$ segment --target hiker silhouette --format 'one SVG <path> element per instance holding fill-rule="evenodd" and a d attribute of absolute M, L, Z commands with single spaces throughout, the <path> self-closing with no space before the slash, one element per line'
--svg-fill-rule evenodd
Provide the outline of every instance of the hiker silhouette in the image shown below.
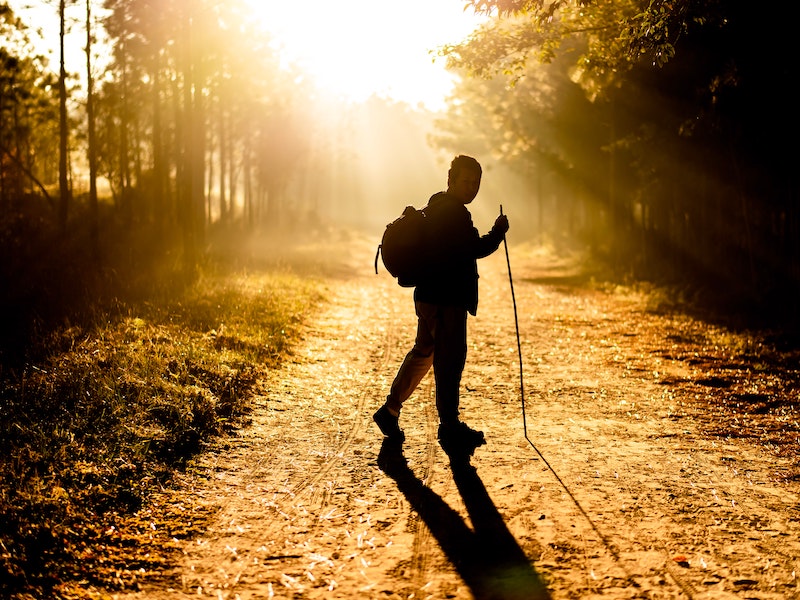
<path fill-rule="evenodd" d="M 448 172 L 447 191 L 433 194 L 424 210 L 431 244 L 429 249 L 430 263 L 416 286 L 414 294 L 415 309 L 418 320 L 415 342 L 397 372 L 386 400 L 373 417 L 383 434 L 391 439 L 402 442 L 405 436 L 399 426 L 399 416 L 403 405 L 429 370 L 433 366 L 436 388 L 436 405 L 440 421 L 438 435 L 442 447 L 446 450 L 462 446 L 473 449 L 485 443 L 484 434 L 469 427 L 459 419 L 459 390 L 467 354 L 467 314 L 476 315 L 478 303 L 478 278 L 477 259 L 485 257 L 497 250 L 509 227 L 507 216 L 500 214 L 488 234 L 480 235 L 466 206 L 476 198 L 481 183 L 482 169 L 477 160 L 470 156 L 458 155 L 452 161 Z"/>

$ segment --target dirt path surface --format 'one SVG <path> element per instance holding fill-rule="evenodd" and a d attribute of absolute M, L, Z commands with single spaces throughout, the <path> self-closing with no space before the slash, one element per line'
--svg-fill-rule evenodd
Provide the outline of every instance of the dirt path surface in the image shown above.
<path fill-rule="evenodd" d="M 182 543 L 183 561 L 159 583 L 144 583 L 142 591 L 117 598 L 554 598 L 800 598 L 800 485 L 796 455 L 744 432 L 754 426 L 792 432 L 797 442 L 797 389 L 788 412 L 760 411 L 762 421 L 732 423 L 724 405 L 707 400 L 722 393 L 751 402 L 770 398 L 769 377 L 733 364 L 722 333 L 683 317 L 648 313 L 645 297 L 624 291 L 593 291 L 577 285 L 568 264 L 532 251 L 511 251 L 523 357 L 527 436 L 523 432 L 514 315 L 503 249 L 481 263 L 481 300 L 477 318 L 470 318 L 470 350 L 463 382 L 462 417 L 486 433 L 487 441 L 467 462 L 452 464 L 437 442 L 432 375 L 426 378 L 401 415 L 406 441 L 400 449 L 386 445 L 371 420 L 413 338 L 414 320 L 411 291 L 399 288 L 388 275 L 371 273 L 372 245 L 364 244 L 354 253 L 351 276 L 330 282 L 332 300 L 313 321 L 291 362 L 265 383 L 250 426 L 205 455 L 184 485 L 195 501 L 217 511 L 204 535 Z M 708 378 L 711 360 L 724 363 Z M 726 417 L 729 430 L 718 431 Z"/>

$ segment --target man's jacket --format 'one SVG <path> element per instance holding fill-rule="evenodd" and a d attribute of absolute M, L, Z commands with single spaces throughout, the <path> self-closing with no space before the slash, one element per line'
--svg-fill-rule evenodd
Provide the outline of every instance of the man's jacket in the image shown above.
<path fill-rule="evenodd" d="M 446 192 L 440 192 L 431 197 L 425 210 L 431 252 L 427 272 L 415 289 L 414 300 L 435 304 L 464 306 L 472 315 L 476 315 L 478 300 L 478 280 L 477 259 L 485 257 L 494 252 L 503 240 L 503 233 L 494 229 L 482 237 L 473 224 L 470 212 L 462 202 L 449 196 Z"/>

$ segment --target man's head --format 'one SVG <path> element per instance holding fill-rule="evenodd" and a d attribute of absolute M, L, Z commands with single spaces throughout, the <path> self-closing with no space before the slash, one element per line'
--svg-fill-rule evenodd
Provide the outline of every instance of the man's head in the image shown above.
<path fill-rule="evenodd" d="M 464 155 L 458 155 L 452 160 L 448 174 L 448 194 L 460 200 L 465 204 L 469 204 L 476 196 L 479 190 L 482 173 L 482 169 L 477 160 L 472 157 Z"/>

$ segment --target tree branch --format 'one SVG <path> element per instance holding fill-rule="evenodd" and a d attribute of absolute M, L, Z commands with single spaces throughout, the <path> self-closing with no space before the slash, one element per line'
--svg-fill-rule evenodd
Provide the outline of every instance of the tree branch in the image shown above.
<path fill-rule="evenodd" d="M 22 171 L 41 191 L 51 208 L 55 210 L 55 205 L 53 200 L 44 186 L 26 166 L 13 154 L 4 147 L 0 147 L 0 151 L 6 156 L 10 158 Z"/>

